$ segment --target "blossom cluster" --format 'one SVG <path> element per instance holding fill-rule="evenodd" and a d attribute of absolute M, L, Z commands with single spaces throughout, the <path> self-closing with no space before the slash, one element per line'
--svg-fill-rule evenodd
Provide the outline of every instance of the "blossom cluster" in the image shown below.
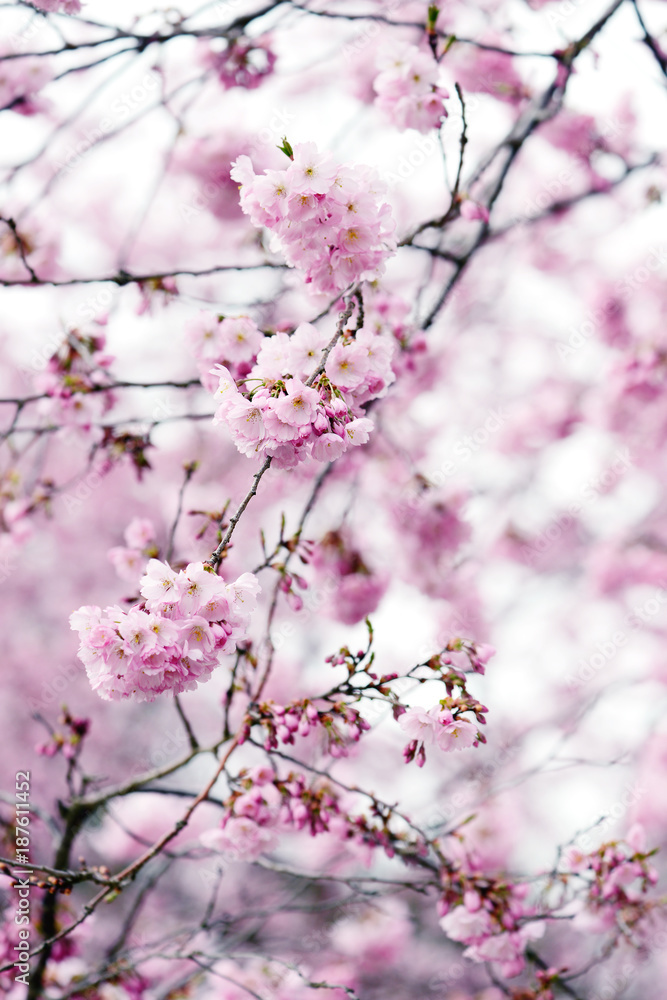
<path fill-rule="evenodd" d="M 205 832 L 200 838 L 204 846 L 241 861 L 251 861 L 278 846 L 280 833 L 308 830 L 311 836 L 328 833 L 350 846 L 370 850 L 380 846 L 389 857 L 393 857 L 399 844 L 409 853 L 423 855 L 428 852 L 424 841 L 417 836 L 393 833 L 388 826 L 388 816 L 370 817 L 350 814 L 329 782 L 319 779 L 310 785 L 302 772 L 291 772 L 284 778 L 279 778 L 271 767 L 259 766 L 240 774 L 239 785 L 225 802 L 225 813 L 220 827 Z"/>
<path fill-rule="evenodd" d="M 77 14 L 81 12 L 81 4 L 80 0 L 34 0 L 35 6 L 45 11 L 52 12 L 56 12 L 70 14 Z"/>
<path fill-rule="evenodd" d="M 458 638 L 450 641 L 442 651 L 429 662 L 429 666 L 449 666 L 453 668 L 449 677 L 443 675 L 443 679 L 451 694 L 451 685 L 457 686 L 456 675 L 470 668 L 474 672 L 484 675 L 487 662 L 496 654 L 495 648 L 487 643 L 476 642 L 466 639 Z"/>
<path fill-rule="evenodd" d="M 445 685 L 447 696 L 439 704 L 426 710 L 418 707 L 406 709 L 399 704 L 395 704 L 394 713 L 401 728 L 410 739 L 403 752 L 406 763 L 416 759 L 419 768 L 424 765 L 426 757 L 426 746 L 435 746 L 444 751 L 459 750 L 487 742 L 478 727 L 486 724 L 488 709 L 468 693 L 465 673 L 470 667 L 473 672 L 484 674 L 486 664 L 495 651 L 490 645 L 474 643 L 468 640 L 457 639 L 450 642 L 441 653 L 434 655 L 424 666 L 438 675 L 438 679 Z M 474 717 L 475 721 L 464 717 L 467 712 Z"/>
<path fill-rule="evenodd" d="M 464 956 L 476 962 L 492 962 L 497 964 L 502 975 L 509 978 L 520 974 L 525 966 L 524 952 L 529 943 L 542 937 L 545 930 L 545 921 L 536 920 L 535 907 L 527 902 L 528 886 L 520 883 L 512 885 L 490 879 L 464 878 L 458 872 L 455 877 L 456 883 L 439 904 L 440 926 L 450 939 L 467 945 Z"/>
<path fill-rule="evenodd" d="M 277 468 L 292 468 L 310 456 L 319 461 L 334 461 L 350 446 L 365 444 L 374 425 L 364 414 L 362 406 L 371 399 L 382 396 L 394 379 L 391 363 L 393 344 L 389 339 L 361 330 L 355 337 L 344 335 L 329 353 L 323 372 L 313 380 L 317 361 L 326 343 L 326 335 L 310 324 L 303 323 L 290 336 L 281 331 L 264 340 L 254 365 L 245 378 L 245 392 L 241 391 L 228 368 L 218 365 L 212 370 L 219 378 L 215 423 L 223 422 L 230 428 L 237 449 L 248 456 L 271 456 Z"/>
<path fill-rule="evenodd" d="M 489 709 L 468 692 L 466 674 L 470 671 L 483 674 L 487 663 L 495 651 L 493 647 L 462 639 L 454 639 L 439 653 L 400 676 L 395 672 L 379 674 L 371 668 L 375 658 L 372 653 L 373 631 L 370 621 L 366 620 L 370 640 L 367 647 L 353 654 L 347 646 L 325 659 L 334 667 L 343 666 L 347 670 L 348 678 L 327 694 L 327 699 L 331 702 L 336 692 L 367 699 L 373 710 L 380 704 L 391 706 L 393 715 L 410 740 L 402 753 L 407 764 L 416 759 L 419 768 L 425 764 L 427 746 L 435 746 L 444 751 L 461 749 L 487 742 L 478 727 L 486 724 L 486 715 Z M 446 695 L 438 705 L 426 710 L 419 708 L 407 708 L 401 703 L 398 692 L 392 689 L 392 682 L 398 680 L 402 686 L 407 678 L 418 684 L 440 681 L 446 689 Z"/>
<path fill-rule="evenodd" d="M 36 391 L 45 395 L 46 399 L 40 402 L 40 412 L 51 419 L 65 425 L 87 428 L 98 411 L 108 412 L 116 402 L 112 389 L 105 388 L 110 384 L 109 369 L 115 358 L 105 352 L 106 337 L 100 333 L 85 335 L 72 329 L 58 348 L 47 360 L 43 370 L 34 376 L 34 384 Z M 99 405 L 93 404 L 92 399 L 99 400 Z"/>
<path fill-rule="evenodd" d="M 82 606 L 70 616 L 71 628 L 80 634 L 79 656 L 85 666 L 92 687 L 105 701 L 129 698 L 150 701 L 163 692 L 179 693 L 196 688 L 197 684 L 208 679 L 219 663 L 219 657 L 235 641 L 245 639 L 260 588 L 254 574 L 244 573 L 233 583 L 227 583 L 200 562 L 191 564 L 177 574 L 167 563 L 151 559 L 141 580 L 140 592 L 144 600 L 125 611 L 116 605 L 103 610 L 95 606 Z"/>
<path fill-rule="evenodd" d="M 66 728 L 64 733 L 54 730 L 50 733 L 50 739 L 46 742 L 37 746 L 35 751 L 44 756 L 51 757 L 61 752 L 67 760 L 75 760 L 81 749 L 82 743 L 90 728 L 90 720 L 72 716 L 64 705 L 63 711 L 59 719 L 60 724 Z"/>
<path fill-rule="evenodd" d="M 491 48 L 479 48 L 467 46 L 455 46 L 448 55 L 449 71 L 463 89 L 471 94 L 479 93 L 492 95 L 495 99 L 517 106 L 532 95 L 530 89 L 523 81 L 517 66 L 518 61 L 506 53 L 495 51 Z M 475 98 L 467 102 L 474 107 Z M 534 0 L 532 6 L 537 6 Z"/>
<path fill-rule="evenodd" d="M 449 92 L 440 84 L 440 68 L 433 55 L 429 50 L 410 45 L 384 60 L 384 67 L 373 83 L 376 94 L 375 105 L 384 112 L 391 123 L 401 130 L 412 129 L 425 133 L 434 128 L 439 128 L 442 120 L 448 113 L 443 102 L 449 97 Z"/>
<path fill-rule="evenodd" d="M 324 613 L 346 624 L 351 625 L 363 620 L 377 608 L 386 591 L 389 582 L 386 574 L 375 572 L 368 564 L 356 547 L 347 531 L 329 531 L 313 549 L 312 563 L 317 573 L 318 581 L 321 586 L 327 583 L 328 601 Z"/>
<path fill-rule="evenodd" d="M 54 78 L 48 60 L 37 58 L 23 58 L 12 60 L 3 59 L 3 68 L 0 80 L 0 109 L 12 109 L 16 113 L 28 116 L 47 111 L 51 104 L 38 93 Z"/>
<path fill-rule="evenodd" d="M 437 705 L 427 710 L 416 708 L 407 710 L 399 719 L 399 725 L 411 740 L 403 752 L 407 763 L 417 755 L 417 765 L 422 766 L 425 760 L 425 745 L 436 745 L 443 751 L 459 750 L 478 745 L 478 727 L 470 721 L 454 716 L 450 710 Z"/>
<path fill-rule="evenodd" d="M 231 855 L 239 860 L 253 860 L 278 845 L 278 832 L 292 829 L 301 830 L 308 825 L 313 835 L 328 830 L 330 819 L 339 812 L 336 799 L 324 786 L 317 793 L 308 788 L 305 777 L 299 773 L 291 773 L 286 781 L 279 781 L 271 768 L 255 767 L 243 781 L 243 790 L 236 790 L 230 797 L 221 828 L 208 831 L 201 837 L 202 843 L 209 848 Z"/>
<path fill-rule="evenodd" d="M 436 384 L 441 374 L 435 355 L 423 331 L 418 328 L 410 318 L 414 307 L 400 296 L 383 290 L 372 289 L 365 296 L 365 328 L 390 336 L 397 341 L 398 349 L 392 366 L 400 384 L 410 397 L 420 390 L 426 391 Z"/>
<path fill-rule="evenodd" d="M 263 175 L 255 175 L 250 157 L 240 156 L 233 165 L 231 175 L 240 185 L 240 205 L 256 227 L 265 227 L 271 232 L 271 250 L 282 253 L 290 266 L 300 268 L 315 291 L 327 294 L 339 292 L 356 282 L 375 279 L 383 273 L 385 261 L 395 252 L 394 225 L 389 205 L 381 200 L 383 189 L 374 171 L 366 166 L 356 165 L 336 166 L 330 154 L 318 152 L 314 143 L 309 142 L 286 148 L 292 162 L 285 170 L 265 170 Z"/>
<path fill-rule="evenodd" d="M 480 875 L 479 861 L 456 845 L 450 852 L 445 846 L 445 854 L 452 856 L 442 873 L 444 892 L 438 906 L 441 927 L 450 938 L 467 946 L 464 956 L 474 961 L 495 963 L 503 976 L 512 977 L 519 975 L 525 967 L 525 948 L 543 936 L 548 917 L 573 919 L 573 926 L 585 933 L 600 933 L 622 926 L 627 934 L 630 927 L 636 940 L 641 940 L 642 930 L 647 930 L 640 922 L 653 906 L 644 899 L 645 892 L 658 881 L 658 876 L 649 859 L 656 852 L 646 850 L 644 829 L 640 824 L 634 824 L 623 841 L 610 842 L 587 854 L 574 844 L 562 852 L 560 863 L 561 881 L 568 885 L 584 880 L 585 894 L 556 905 L 546 913 L 529 900 L 528 884 Z M 557 978 L 557 970 L 551 969 L 545 976 L 545 990 L 549 979 Z M 455 843 L 462 838 L 456 833 L 452 839 Z"/>
<path fill-rule="evenodd" d="M 472 534 L 471 526 L 463 517 L 468 497 L 462 492 L 445 492 L 433 488 L 425 478 L 418 475 L 402 493 L 392 512 L 401 530 L 403 543 L 401 556 L 405 575 L 425 593 L 433 597 L 450 597 L 453 589 L 452 567 L 463 546 L 470 541 Z"/>
<path fill-rule="evenodd" d="M 221 50 L 215 49 L 208 44 L 204 45 L 203 62 L 216 72 L 220 81 L 227 90 L 236 87 L 247 89 L 255 89 L 273 72 L 277 57 L 271 48 L 271 39 L 267 35 L 257 38 L 241 37 L 225 39 L 225 47 Z"/>
<path fill-rule="evenodd" d="M 261 725 L 265 735 L 264 747 L 268 751 L 278 748 L 278 741 L 288 745 L 295 744 L 295 736 L 306 737 L 315 732 L 325 735 L 329 755 L 335 758 L 346 756 L 348 744 L 358 742 L 363 732 L 371 728 L 370 724 L 361 716 L 358 710 L 342 702 L 335 702 L 322 709 L 306 699 L 283 706 L 268 701 L 254 706 L 246 718 L 246 726 L 241 738 L 246 739 L 253 724 Z"/>
<path fill-rule="evenodd" d="M 599 417 L 613 432 L 625 434 L 633 432 L 633 442 L 641 457 L 661 448 L 667 438 L 667 408 L 665 404 L 665 386 L 667 379 L 667 366 L 663 347 L 641 346 L 618 359 L 611 369 L 606 384 L 605 398 L 598 404 L 600 412 Z"/>
<path fill-rule="evenodd" d="M 137 971 L 122 965 L 111 966 L 105 979 L 100 976 L 94 986 L 81 987 L 90 977 L 90 958 L 82 947 L 83 941 L 71 933 L 55 942 L 50 952 L 45 971 L 45 982 L 48 988 L 39 995 L 50 1000 L 65 996 L 72 1000 L 149 1000 L 156 983 Z M 29 933 L 25 926 L 17 926 L 15 911 L 11 911 L 7 900 L 7 906 L 0 914 L 0 993 L 7 1000 L 25 1000 L 29 973 L 25 973 L 18 967 L 23 964 L 21 954 Z M 32 877 L 30 881 L 34 892 L 54 885 Z"/>
<path fill-rule="evenodd" d="M 606 843 L 590 853 L 585 852 L 575 845 L 564 849 L 560 866 L 577 878 L 586 880 L 586 896 L 584 900 L 576 900 L 574 926 L 585 932 L 601 932 L 614 928 L 620 915 L 625 924 L 634 925 L 644 914 L 643 897 L 648 888 L 658 882 L 658 873 L 649 860 L 654 851 L 647 851 L 645 832 L 641 824 L 635 823 L 628 832 L 624 840 Z"/>

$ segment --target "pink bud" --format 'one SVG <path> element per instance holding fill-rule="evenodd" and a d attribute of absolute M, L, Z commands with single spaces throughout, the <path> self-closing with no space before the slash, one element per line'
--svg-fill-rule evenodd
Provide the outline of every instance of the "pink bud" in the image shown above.
<path fill-rule="evenodd" d="M 467 890 L 464 894 L 463 899 L 464 905 L 469 912 L 475 912 L 481 908 L 481 898 L 479 894 L 476 890 Z"/>
<path fill-rule="evenodd" d="M 309 813 L 307 806 L 302 802 L 295 802 L 292 806 L 293 821 L 297 829 L 302 829 L 308 821 Z"/>
<path fill-rule="evenodd" d="M 461 204 L 460 209 L 461 217 L 468 220 L 480 220 L 488 222 L 489 218 L 489 213 L 486 207 L 476 202 L 466 198 Z"/>
<path fill-rule="evenodd" d="M 305 711 L 308 719 L 311 724 L 316 724 L 319 719 L 319 715 L 316 707 L 310 702 L 306 707 Z"/>
<path fill-rule="evenodd" d="M 286 595 L 287 602 L 291 609 L 295 612 L 299 612 L 303 607 L 303 601 L 301 597 L 297 594 L 290 590 Z"/>
<path fill-rule="evenodd" d="M 341 397 L 333 397 L 330 404 L 332 411 L 335 416 L 340 417 L 347 415 L 348 409 L 347 403 Z"/>
<path fill-rule="evenodd" d="M 325 414 L 318 408 L 315 418 L 311 425 L 313 431 L 318 437 L 329 431 L 330 425 Z"/>

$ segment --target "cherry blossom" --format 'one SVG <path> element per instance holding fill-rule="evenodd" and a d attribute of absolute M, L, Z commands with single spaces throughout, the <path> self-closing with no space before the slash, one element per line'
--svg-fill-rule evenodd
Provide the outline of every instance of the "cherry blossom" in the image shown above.
<path fill-rule="evenodd" d="M 284 171 L 265 171 L 263 175 L 255 175 L 250 157 L 239 156 L 230 174 L 240 185 L 241 206 L 255 226 L 270 229 L 273 249 L 283 254 L 289 266 L 304 271 L 306 283 L 312 283 L 315 291 L 328 294 L 343 290 L 355 282 L 377 278 L 383 272 L 385 261 L 394 253 L 393 224 L 388 203 L 380 201 L 384 189 L 373 171 L 363 166 L 333 166 L 328 155 L 318 153 L 314 143 L 302 143 L 289 148 L 291 163 Z M 300 225 L 295 227 L 291 223 L 295 210 L 299 216 Z"/>
<path fill-rule="evenodd" d="M 366 444 L 373 426 L 372 421 L 363 416 L 362 404 L 383 396 L 395 378 L 391 366 L 393 353 L 391 341 L 374 345 L 383 337 L 372 334 L 355 338 L 347 336 L 332 348 L 322 375 L 314 365 L 304 383 L 306 362 L 321 340 L 315 328 L 302 323 L 290 337 L 280 333 L 265 339 L 257 355 L 255 363 L 243 380 L 243 390 L 238 387 L 230 369 L 218 364 L 210 373 L 219 379 L 216 396 L 219 403 L 214 419 L 215 423 L 225 423 L 230 430 L 238 450 L 250 457 L 261 455 L 270 456 L 279 468 L 290 468 L 310 456 L 319 461 L 330 461 L 339 457 L 348 447 Z"/>
<path fill-rule="evenodd" d="M 196 688 L 197 684 L 207 680 L 220 662 L 220 656 L 236 640 L 244 640 L 260 587 L 253 575 L 245 573 L 234 583 L 226 584 L 222 578 L 206 570 L 203 563 L 194 563 L 177 573 L 167 564 L 151 558 L 141 582 L 140 592 L 144 600 L 126 612 L 118 607 L 82 607 L 70 616 L 71 627 L 80 634 L 79 656 L 84 664 L 92 687 L 105 700 L 129 698 L 150 701 L 167 690 L 175 694 Z"/>
<path fill-rule="evenodd" d="M 372 84 L 377 95 L 375 104 L 401 130 L 412 128 L 424 133 L 439 127 L 442 120 L 448 114 L 444 102 L 450 95 L 440 82 L 440 69 L 431 52 L 414 46 L 409 46 L 383 60 L 383 69 Z"/>

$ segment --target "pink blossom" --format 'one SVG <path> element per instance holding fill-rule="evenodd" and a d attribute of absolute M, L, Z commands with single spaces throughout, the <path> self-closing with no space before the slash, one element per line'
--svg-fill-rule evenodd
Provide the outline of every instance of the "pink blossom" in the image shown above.
<path fill-rule="evenodd" d="M 572 921 L 572 926 L 578 933 L 587 934 L 601 934 L 617 926 L 617 918 L 614 906 L 597 907 L 584 905 L 582 901 L 577 901 L 575 905 L 576 911 Z"/>
<path fill-rule="evenodd" d="M 238 639 L 240 638 L 248 620 L 255 611 L 257 604 L 257 598 L 261 590 L 258 580 L 252 573 L 247 572 L 240 575 L 235 582 L 225 585 L 224 592 L 229 608 L 229 620 L 232 625 L 232 634 L 236 639 L 235 628 L 239 629 Z"/>
<path fill-rule="evenodd" d="M 70 615 L 70 623 L 72 628 L 80 632 L 89 632 L 100 624 L 102 616 L 101 608 L 92 606 L 83 606 Z"/>
<path fill-rule="evenodd" d="M 128 547 L 135 549 L 142 550 L 155 541 L 156 534 L 154 525 L 151 520 L 143 518 L 134 518 L 128 525 L 124 533 L 125 540 Z"/>
<path fill-rule="evenodd" d="M 333 348 L 327 360 L 325 370 L 328 377 L 335 385 L 343 389 L 354 389 L 360 386 L 369 367 L 368 354 L 354 342 L 348 345 L 338 343 Z"/>
<path fill-rule="evenodd" d="M 517 104 L 530 95 L 530 91 L 523 82 L 517 68 L 521 62 L 502 52 L 474 47 L 455 47 L 451 53 L 451 71 L 465 92 L 489 94 L 501 101 Z M 490 36 L 485 40 L 492 45 L 495 38 Z"/>
<path fill-rule="evenodd" d="M 326 336 L 304 323 L 290 339 L 283 331 L 263 341 L 254 366 L 245 374 L 246 393 L 240 391 L 228 368 L 217 364 L 209 373 L 219 378 L 218 403 L 214 423 L 226 422 L 239 451 L 249 456 L 270 454 L 277 468 L 292 468 L 311 455 L 316 461 L 334 461 L 349 447 L 367 443 L 373 425 L 371 420 L 363 415 L 362 403 L 382 395 L 394 377 L 391 367 L 392 350 L 374 342 L 384 339 L 376 333 L 366 335 L 360 344 L 336 345 L 330 356 L 326 376 L 316 380 L 313 385 L 306 385 L 298 373 L 306 375 L 317 355 L 317 349 L 326 343 Z M 334 375 L 340 383 L 334 387 L 329 381 Z"/>
<path fill-rule="evenodd" d="M 118 631 L 121 637 L 125 640 L 129 655 L 151 652 L 157 643 L 155 632 L 149 627 L 148 617 L 144 612 L 133 609 L 123 615 L 118 624 Z"/>
<path fill-rule="evenodd" d="M 387 588 L 388 582 L 385 576 L 366 573 L 352 573 L 343 576 L 338 587 L 333 595 L 333 609 L 336 619 L 346 624 L 353 624 L 363 619 L 376 610 Z"/>
<path fill-rule="evenodd" d="M 179 576 L 167 564 L 151 557 L 148 563 L 142 580 L 141 595 L 148 600 L 163 603 L 177 602 L 180 597 Z"/>
<path fill-rule="evenodd" d="M 447 935 L 453 940 L 465 943 L 475 939 L 481 938 L 492 933 L 493 925 L 489 913 L 483 909 L 479 909 L 473 912 L 464 906 L 457 906 L 439 920 L 440 926 Z"/>
<path fill-rule="evenodd" d="M 475 890 L 469 889 L 464 894 L 463 899 L 464 905 L 469 912 L 473 913 L 478 911 L 482 905 L 482 899 L 479 893 Z"/>
<path fill-rule="evenodd" d="M 207 831 L 201 835 L 200 839 L 203 845 L 208 848 L 226 855 L 235 860 L 244 861 L 254 861 L 263 854 L 274 849 L 278 844 L 278 837 L 273 829 L 259 825 L 251 819 L 245 816 L 231 816 L 223 829 L 215 829 Z"/>
<path fill-rule="evenodd" d="M 339 458 L 345 450 L 345 443 L 340 437 L 332 433 L 328 432 L 319 436 L 317 440 L 313 442 L 312 449 L 312 455 L 316 460 L 324 462 L 332 462 Z"/>
<path fill-rule="evenodd" d="M 413 128 L 424 133 L 439 127 L 442 119 L 448 115 L 443 101 L 450 95 L 440 83 L 440 69 L 431 52 L 425 49 L 421 50 L 414 46 L 407 46 L 386 59 L 386 67 L 375 79 L 373 86 L 377 95 L 375 104 L 395 126 L 402 130 Z"/>
<path fill-rule="evenodd" d="M 441 719 L 441 724 L 437 731 L 436 740 L 438 747 L 443 751 L 461 750 L 471 746 L 477 741 L 477 726 L 473 723 L 459 718 L 443 725 Z"/>
<path fill-rule="evenodd" d="M 241 35 L 225 39 L 225 47 L 220 50 L 210 42 L 202 43 L 200 50 L 203 62 L 216 71 L 220 81 L 226 89 L 241 87 L 248 89 L 255 89 L 273 72 L 276 56 L 271 47 L 271 39 L 269 35 L 253 38 Z"/>
<path fill-rule="evenodd" d="M 267 171 L 261 176 L 255 175 L 249 158 L 242 155 L 233 164 L 231 176 L 241 184 L 240 202 L 242 209 L 257 227 L 265 226 L 271 231 L 271 248 L 283 254 L 289 266 L 299 268 L 305 272 L 306 283 L 312 283 L 316 291 L 327 294 L 345 289 L 351 282 L 375 278 L 382 272 L 385 260 L 396 250 L 393 235 L 394 225 L 387 202 L 379 204 L 381 186 L 376 175 L 366 167 L 332 167 L 327 155 L 319 154 L 312 143 L 294 146 L 292 163 L 283 171 Z M 359 202 L 353 223 L 347 216 L 350 199 L 361 192 L 366 195 Z"/>
<path fill-rule="evenodd" d="M 336 169 L 330 154 L 320 154 L 314 142 L 307 142 L 296 146 L 294 152 L 293 163 L 290 169 L 290 188 L 292 192 L 323 195 L 327 194 L 336 176 Z"/>
<path fill-rule="evenodd" d="M 221 360 L 224 356 L 222 352 L 222 339 L 220 335 L 220 320 L 216 315 L 209 311 L 202 310 L 195 318 L 188 323 L 186 329 L 196 357 L 210 361 Z"/>
<path fill-rule="evenodd" d="M 215 635 L 208 621 L 200 616 L 196 615 L 182 621 L 179 626 L 182 655 L 191 659 L 204 659 L 205 654 L 209 653 L 215 646 Z"/>
<path fill-rule="evenodd" d="M 363 970 L 379 972 L 388 965 L 399 963 L 405 954 L 410 941 L 411 929 L 408 908 L 399 899 L 387 898 L 358 914 L 336 921 L 332 929 L 331 940 L 333 947 L 342 954 L 356 958 Z"/>
<path fill-rule="evenodd" d="M 357 418 L 347 423 L 344 429 L 345 435 L 351 443 L 358 446 L 367 443 L 374 425 L 371 420 L 367 418 Z"/>
<path fill-rule="evenodd" d="M 398 723 L 408 738 L 417 740 L 428 745 L 433 745 L 436 741 L 436 736 L 440 727 L 439 718 L 442 712 L 438 705 L 428 710 L 417 708 L 409 709 L 399 717 Z"/>
<path fill-rule="evenodd" d="M 147 617 L 147 627 L 155 634 L 158 648 L 164 648 L 176 645 L 179 638 L 180 628 L 177 622 L 165 617 L 158 613 L 149 613 Z"/>
<path fill-rule="evenodd" d="M 297 378 L 305 379 L 315 370 L 322 351 L 326 344 L 328 339 L 325 333 L 309 323 L 302 323 L 295 330 L 289 342 L 289 369 Z"/>
<path fill-rule="evenodd" d="M 226 360 L 235 362 L 246 361 L 252 361 L 257 354 L 262 344 L 263 336 L 261 332 L 250 318 L 246 316 L 224 318 L 221 322 L 219 328 L 219 341 L 221 354 Z"/>
<path fill-rule="evenodd" d="M 200 378 L 204 387 L 213 392 L 217 383 L 212 376 L 217 374 L 221 378 L 222 372 L 211 372 L 211 362 L 225 363 L 228 376 L 225 383 L 233 390 L 235 386 L 235 380 L 243 378 L 254 360 L 262 345 L 264 337 L 251 318 L 247 316 L 222 317 L 203 310 L 188 326 L 188 333 L 198 365 Z"/>
<path fill-rule="evenodd" d="M 35 6 L 43 10 L 50 12 L 63 12 L 67 14 L 76 14 L 81 12 L 81 4 L 80 0 L 34 0 Z"/>
<path fill-rule="evenodd" d="M 486 937 L 481 941 L 467 950 L 467 955 L 477 961 L 490 961 L 508 963 L 513 963 L 518 957 L 517 953 L 522 949 L 522 943 L 516 934 L 505 932 Z"/>
<path fill-rule="evenodd" d="M 253 370 L 252 375 L 267 381 L 276 381 L 292 371 L 291 340 L 284 332 L 279 332 L 273 336 L 265 340 L 258 354 L 256 364 Z"/>
<path fill-rule="evenodd" d="M 214 424 L 224 417 L 217 414 L 224 414 L 223 405 L 229 405 L 229 401 L 239 395 L 237 385 L 228 368 L 220 364 L 216 364 L 210 373 L 216 377 L 218 381 L 215 391 L 215 398 L 220 407 L 214 419 Z"/>
<path fill-rule="evenodd" d="M 460 213 L 462 218 L 472 221 L 476 220 L 480 220 L 485 222 L 489 222 L 489 212 L 487 208 L 481 204 L 468 198 L 464 198 L 460 206 Z"/>
<path fill-rule="evenodd" d="M 578 872 L 583 871 L 588 867 L 589 859 L 588 855 L 581 849 L 575 845 L 571 845 L 563 850 L 561 857 L 561 864 L 564 871 Z"/>
<path fill-rule="evenodd" d="M 223 585 L 221 579 L 212 571 L 206 568 L 202 562 L 189 564 L 186 569 L 179 574 L 179 578 L 181 593 L 179 601 L 180 610 L 189 614 L 195 614 L 215 595 L 219 594 Z"/>
<path fill-rule="evenodd" d="M 151 558 L 141 584 L 141 593 L 145 600 L 126 611 L 118 607 L 99 608 L 91 607 L 81 608 L 70 616 L 71 628 L 80 634 L 79 656 L 85 666 L 92 687 L 106 700 L 132 698 L 151 701 L 159 694 L 169 691 L 174 694 L 193 689 L 208 678 L 219 663 L 219 656 L 228 642 L 245 638 L 260 586 L 252 574 L 245 573 L 234 583 L 228 584 L 220 577 L 205 570 L 202 563 L 191 564 L 177 574 L 166 564 Z"/>
<path fill-rule="evenodd" d="M 141 551 L 133 548 L 119 547 L 113 547 L 107 551 L 107 557 L 114 567 L 117 573 L 120 578 L 136 584 L 142 571 L 146 560 Z"/>
<path fill-rule="evenodd" d="M 494 655 L 496 655 L 496 648 L 486 643 L 477 643 L 475 646 L 475 658 L 479 665 L 485 666 Z"/>
<path fill-rule="evenodd" d="M 297 377 L 287 381 L 287 393 L 277 398 L 274 403 L 274 412 L 284 423 L 295 426 L 310 424 L 320 401 L 319 393 L 314 389 L 306 387 Z"/>
<path fill-rule="evenodd" d="M 265 437 L 266 431 L 261 407 L 239 394 L 236 398 L 230 403 L 225 405 L 225 421 L 237 438 L 240 436 L 250 442 L 259 442 Z"/>
<path fill-rule="evenodd" d="M 475 724 L 460 718 L 453 721 L 451 712 L 444 710 L 437 705 L 426 711 L 419 708 L 409 709 L 398 719 L 399 725 L 410 738 L 426 745 L 436 744 L 442 751 L 460 750 L 473 745 L 477 739 L 477 728 Z"/>

